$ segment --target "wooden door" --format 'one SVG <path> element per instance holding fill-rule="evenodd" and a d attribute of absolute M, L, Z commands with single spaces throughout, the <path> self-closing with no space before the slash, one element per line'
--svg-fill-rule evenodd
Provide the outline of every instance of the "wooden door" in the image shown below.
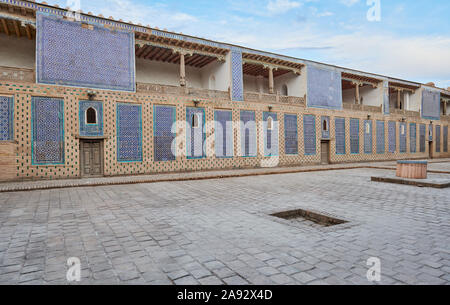
<path fill-rule="evenodd" d="M 329 164 L 329 141 L 322 141 L 321 144 L 321 163 L 324 164 Z"/>
<path fill-rule="evenodd" d="M 103 162 L 102 141 L 81 141 L 81 171 L 82 177 L 98 177 L 103 175 Z"/>
<path fill-rule="evenodd" d="M 429 143 L 429 158 L 432 159 L 433 159 L 433 143 L 431 140 Z"/>

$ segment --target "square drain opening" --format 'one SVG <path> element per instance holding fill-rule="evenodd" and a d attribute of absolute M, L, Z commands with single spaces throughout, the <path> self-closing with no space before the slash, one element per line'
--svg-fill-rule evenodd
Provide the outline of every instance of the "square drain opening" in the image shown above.
<path fill-rule="evenodd" d="M 348 221 L 343 220 L 327 215 L 322 214 L 315 212 L 302 209 L 296 209 L 298 210 L 285 211 L 273 214 L 271 216 L 299 223 L 304 222 L 311 222 L 320 226 L 327 227 L 348 223 Z"/>

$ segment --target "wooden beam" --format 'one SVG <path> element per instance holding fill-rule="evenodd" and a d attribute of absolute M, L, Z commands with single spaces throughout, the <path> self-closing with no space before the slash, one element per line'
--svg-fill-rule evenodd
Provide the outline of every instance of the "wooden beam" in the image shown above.
<path fill-rule="evenodd" d="M 136 52 L 136 57 L 140 58 L 143 53 L 147 50 L 148 46 L 149 45 L 145 45 L 145 46 L 139 48 Z"/>
<path fill-rule="evenodd" d="M 10 34 L 7 24 L 5 20 L 6 19 L 1 19 L 1 20 L 5 34 L 9 36 Z"/>
<path fill-rule="evenodd" d="M 144 60 L 145 59 L 149 59 L 150 58 L 157 53 L 159 49 L 157 48 L 149 48 L 149 49 L 145 55 L 143 55 Z"/>
<path fill-rule="evenodd" d="M 16 20 L 13 22 L 16 34 L 19 39 L 21 37 L 20 28 L 17 20 Z"/>
<path fill-rule="evenodd" d="M 32 33 L 29 25 L 28 24 L 25 26 L 26 34 L 29 40 L 32 40 L 33 36 L 32 38 Z"/>

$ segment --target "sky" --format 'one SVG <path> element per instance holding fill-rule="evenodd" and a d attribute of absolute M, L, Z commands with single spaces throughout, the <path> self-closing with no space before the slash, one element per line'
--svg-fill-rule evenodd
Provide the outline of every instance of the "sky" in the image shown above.
<path fill-rule="evenodd" d="M 290 0 L 163 0 L 156 1 L 144 0 L 81 0 L 80 6 L 83 12 L 91 12 L 114 18 L 186 34 L 300 58 L 423 83 L 433 82 L 438 86 L 444 88 L 450 87 L 450 2 L 446 0 Z M 77 0 L 46 0 L 51 4 L 57 4 L 62 7 L 72 6 Z"/>

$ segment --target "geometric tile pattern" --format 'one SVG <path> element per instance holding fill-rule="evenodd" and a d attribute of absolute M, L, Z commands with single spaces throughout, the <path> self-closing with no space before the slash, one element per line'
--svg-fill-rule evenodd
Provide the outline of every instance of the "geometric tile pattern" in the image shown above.
<path fill-rule="evenodd" d="M 240 112 L 241 132 L 241 149 L 243 157 L 256 157 L 257 153 L 256 118 L 254 111 L 246 111 L 244 110 Z"/>
<path fill-rule="evenodd" d="M 266 157 L 275 156 L 279 156 L 279 124 L 276 113 L 264 112 L 263 115 L 264 137 L 265 141 L 264 152 Z M 272 120 L 272 129 L 269 129 L 268 121 L 270 117 Z"/>
<path fill-rule="evenodd" d="M 388 81 L 384 81 L 383 84 L 383 108 L 385 116 L 390 114 L 390 107 L 389 90 L 389 83 Z"/>
<path fill-rule="evenodd" d="M 410 126 L 410 153 L 416 153 L 417 142 L 416 137 L 417 139 L 417 130 L 416 126 L 417 126 L 415 123 L 411 123 Z"/>
<path fill-rule="evenodd" d="M 373 152 L 373 122 L 368 120 L 365 120 L 364 123 L 364 152 L 367 154 L 372 154 Z"/>
<path fill-rule="evenodd" d="M 432 120 L 439 120 L 440 118 L 440 92 L 438 91 L 425 89 L 422 93 L 422 107 L 421 112 L 422 118 Z"/>
<path fill-rule="evenodd" d="M 351 154 L 359 154 L 359 148 L 360 144 L 359 142 L 360 138 L 359 129 L 360 128 L 359 123 L 359 119 L 350 118 L 350 142 Z"/>
<path fill-rule="evenodd" d="M 104 27 L 89 24 L 89 28 L 85 28 L 81 23 L 65 20 L 59 17 L 37 13 L 37 59 L 37 83 L 105 89 L 128 91 L 135 91 L 135 53 L 134 34 L 130 32 L 112 31 Z"/>
<path fill-rule="evenodd" d="M 420 136 L 420 140 L 419 138 L 420 144 L 419 142 L 420 149 L 420 153 L 422 153 L 426 152 L 426 125 L 422 124 L 420 124 L 419 130 Z"/>
<path fill-rule="evenodd" d="M 32 97 L 32 104 L 32 165 L 39 165 L 64 164 L 64 101 L 61 99 L 57 99 L 42 97 Z"/>
<path fill-rule="evenodd" d="M 330 138 L 330 117 L 328 116 L 322 116 L 321 119 L 322 139 L 327 140 L 331 139 Z"/>
<path fill-rule="evenodd" d="M 298 128 L 297 115 L 291 114 L 285 114 L 284 117 L 285 140 L 285 154 L 292 155 L 297 155 L 298 153 Z"/>
<path fill-rule="evenodd" d="M 142 143 L 142 106 L 133 104 L 117 103 L 117 160 L 120 162 L 143 162 Z"/>
<path fill-rule="evenodd" d="M 444 136 L 443 143 L 443 150 L 444 152 L 448 152 L 448 126 L 444 126 L 443 131 L 443 138 Z"/>
<path fill-rule="evenodd" d="M 242 51 L 233 49 L 231 51 L 231 62 L 232 84 L 232 101 L 244 101 L 243 75 L 243 70 Z"/>
<path fill-rule="evenodd" d="M 389 121 L 388 124 L 388 145 L 389 153 L 395 153 L 397 149 L 397 143 L 396 145 L 397 138 L 396 133 L 397 135 L 397 131 L 396 122 L 392 121 Z"/>
<path fill-rule="evenodd" d="M 186 110 L 187 132 L 186 133 L 187 138 L 186 142 L 187 150 L 187 155 L 188 159 L 200 159 L 206 157 L 204 146 L 206 138 L 205 121 L 205 110 L 202 108 L 197 108 L 187 107 Z M 193 126 L 194 120 L 197 120 L 197 126 Z"/>
<path fill-rule="evenodd" d="M 304 115 L 303 119 L 304 139 L 304 149 L 305 155 L 315 155 L 316 153 L 316 131 L 315 116 L 313 115 Z"/>
<path fill-rule="evenodd" d="M 385 122 L 383 121 L 377 121 L 376 124 L 376 141 L 377 147 L 376 145 L 376 150 L 378 154 L 384 154 L 385 152 Z"/>
<path fill-rule="evenodd" d="M 175 147 L 177 146 L 172 147 L 176 138 L 176 134 L 172 131 L 176 130 L 175 122 L 176 120 L 176 108 L 172 106 L 168 106 L 154 105 L 154 116 L 153 120 L 154 124 L 154 160 L 158 162 L 159 161 L 172 161 L 176 159 L 175 152 Z"/>
<path fill-rule="evenodd" d="M 333 109 L 338 110 L 342 109 L 342 90 L 341 73 L 337 71 L 318 68 L 308 65 L 307 71 L 308 75 L 307 80 L 307 103 L 308 107 L 317 108 Z"/>
<path fill-rule="evenodd" d="M 407 127 L 406 123 L 403 123 L 403 122 L 399 124 L 399 138 L 400 140 L 399 145 L 400 153 L 406 153 L 407 151 Z"/>
<path fill-rule="evenodd" d="M 102 102 L 92 101 L 80 101 L 79 119 L 80 127 L 80 136 L 92 137 L 96 137 L 103 136 L 103 106 Z M 97 122 L 96 124 L 87 124 L 86 122 L 87 114 L 87 110 L 90 108 L 95 109 Z"/>
<path fill-rule="evenodd" d="M 436 152 L 441 152 L 441 127 L 440 125 L 436 125 Z"/>
<path fill-rule="evenodd" d="M 14 113 L 13 109 L 14 105 L 13 101 L 13 97 L 0 96 L 0 141 L 10 141 L 14 139 L 13 133 L 14 129 L 13 120 Z"/>
<path fill-rule="evenodd" d="M 229 158 L 233 157 L 233 130 L 232 111 L 218 110 L 215 113 L 215 149 L 217 158 Z"/>
<path fill-rule="evenodd" d="M 335 128 L 336 148 L 336 154 L 340 154 L 342 155 L 346 153 L 346 143 L 345 122 L 345 118 L 335 118 Z"/>

